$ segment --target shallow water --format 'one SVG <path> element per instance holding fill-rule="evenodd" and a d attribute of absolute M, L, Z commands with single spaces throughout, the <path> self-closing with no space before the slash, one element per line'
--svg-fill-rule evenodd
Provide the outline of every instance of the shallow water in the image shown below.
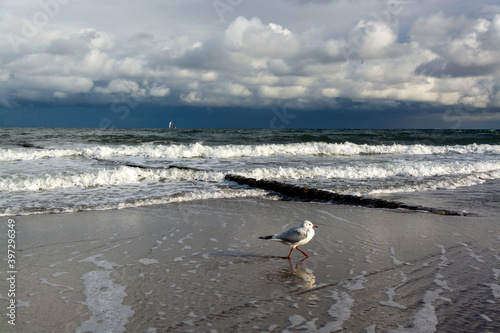
<path fill-rule="evenodd" d="M 311 203 L 286 202 L 257 199 L 231 199 L 198 201 L 113 211 L 17 217 L 22 253 L 20 260 L 19 327 L 24 332 L 54 331 L 215 332 L 246 332 L 254 330 L 265 332 L 331 332 L 335 331 L 370 332 L 499 331 L 500 273 L 500 226 L 493 215 L 453 217 Z M 289 248 L 257 237 L 290 228 L 307 218 L 319 226 L 312 241 L 302 247 L 309 258 L 294 250 L 290 262 L 286 258 Z"/>

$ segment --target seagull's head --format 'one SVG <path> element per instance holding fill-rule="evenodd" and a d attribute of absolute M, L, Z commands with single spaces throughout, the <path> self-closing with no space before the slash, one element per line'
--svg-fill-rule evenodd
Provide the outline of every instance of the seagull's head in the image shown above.
<path fill-rule="evenodd" d="M 307 220 L 302 223 L 301 227 L 308 229 L 313 228 L 319 228 L 310 221 Z"/>

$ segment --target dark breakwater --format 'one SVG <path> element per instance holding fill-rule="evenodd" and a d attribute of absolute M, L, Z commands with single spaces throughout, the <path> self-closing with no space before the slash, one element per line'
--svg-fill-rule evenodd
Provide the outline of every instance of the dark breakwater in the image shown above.
<path fill-rule="evenodd" d="M 459 212 L 450 210 L 414 205 L 408 205 L 401 202 L 390 201 L 382 199 L 362 197 L 350 195 L 341 194 L 323 190 L 292 185 L 280 182 L 263 179 L 259 180 L 231 174 L 226 174 L 225 179 L 239 184 L 275 192 L 290 198 L 294 198 L 302 201 L 317 202 L 321 202 L 346 205 L 352 205 L 373 208 L 400 209 L 415 211 L 422 211 L 440 215 L 444 215 L 463 216 L 469 214 L 466 212 Z"/>

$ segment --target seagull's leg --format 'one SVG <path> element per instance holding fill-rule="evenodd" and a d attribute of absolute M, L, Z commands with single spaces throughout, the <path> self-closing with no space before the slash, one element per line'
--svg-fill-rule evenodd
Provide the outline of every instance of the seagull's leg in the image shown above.
<path fill-rule="evenodd" d="M 294 248 L 292 247 L 290 252 L 288 256 L 288 259 L 290 259 L 291 254 Z"/>
<path fill-rule="evenodd" d="M 297 247 L 296 248 L 296 249 L 303 253 L 307 258 L 308 256 L 305 252 L 301 250 Z"/>

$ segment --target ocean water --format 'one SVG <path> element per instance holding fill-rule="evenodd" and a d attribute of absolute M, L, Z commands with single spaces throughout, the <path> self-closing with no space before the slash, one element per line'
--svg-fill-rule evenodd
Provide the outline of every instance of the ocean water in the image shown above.
<path fill-rule="evenodd" d="M 5 216 L 72 212 L 84 210 L 106 210 L 183 201 L 222 198 L 255 197 L 277 198 L 262 190 L 249 188 L 224 180 L 226 174 L 236 174 L 259 179 L 267 179 L 348 194 L 387 198 L 433 206 L 458 205 L 472 195 L 482 199 L 489 198 L 498 191 L 500 181 L 500 131 L 492 130 L 334 130 L 288 129 L 100 129 L 0 128 L 0 215 Z M 169 168 L 172 164 L 201 170 Z M 482 204 L 498 205 L 490 200 L 480 200 Z"/>

